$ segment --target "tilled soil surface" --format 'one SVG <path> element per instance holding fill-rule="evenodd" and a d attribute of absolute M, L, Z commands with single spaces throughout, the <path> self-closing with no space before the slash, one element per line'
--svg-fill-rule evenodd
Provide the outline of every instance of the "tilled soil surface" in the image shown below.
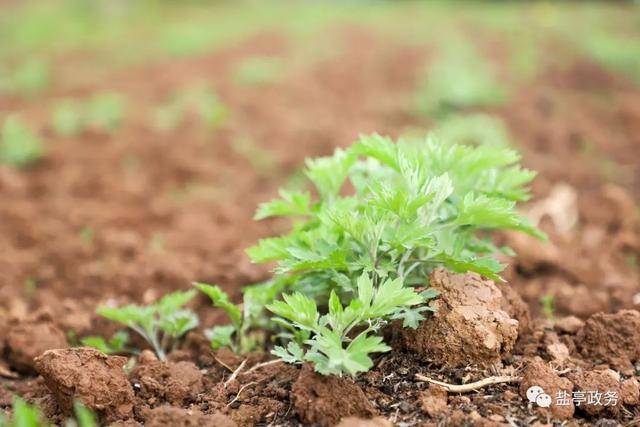
<path fill-rule="evenodd" d="M 121 369 L 127 358 L 108 357 L 89 349 L 71 349 L 79 336 L 112 334 L 119 327 L 94 315 L 95 306 L 106 301 L 150 303 L 169 290 L 187 289 L 193 280 L 216 283 L 238 298 L 241 286 L 268 278 L 268 269 L 251 265 L 243 251 L 260 237 L 282 230 L 286 223 L 252 221 L 254 209 L 301 167 L 304 157 L 330 153 L 337 146 L 349 144 L 361 133 L 399 134 L 408 126 L 427 125 L 410 114 L 412 90 L 430 52 L 426 48 L 404 46 L 362 29 L 349 29 L 332 34 L 339 49 L 330 57 L 293 70 L 281 81 L 260 88 L 233 85 L 229 70 L 245 57 L 268 54 L 286 58 L 294 53 L 285 37 L 270 32 L 216 53 L 119 72 L 93 86 L 59 87 L 37 104 L 11 98 L 0 99 L 0 114 L 18 111 L 52 140 L 45 162 L 25 172 L 0 167 L 0 395 L 0 407 L 9 409 L 14 392 L 38 403 L 54 422 L 63 422 L 75 396 L 89 403 L 105 421 L 123 425 L 333 425 L 346 416 L 341 425 L 524 425 L 566 421 L 574 425 L 618 425 L 638 421 L 640 354 L 640 298 L 640 222 L 637 202 L 640 190 L 640 91 L 623 79 L 581 58 L 569 67 L 552 66 L 514 93 L 508 105 L 491 112 L 504 118 L 529 167 L 540 172 L 527 211 L 551 237 L 549 245 L 505 232 L 500 239 L 518 252 L 505 276 L 509 285 L 497 284 L 491 323 L 482 333 L 494 340 L 491 352 L 468 352 L 480 358 L 471 366 L 464 366 L 464 346 L 483 345 L 471 340 L 437 347 L 447 364 L 435 364 L 429 352 L 421 353 L 419 342 L 390 331 L 390 339 L 401 343 L 393 351 L 378 358 L 375 369 L 357 379 L 322 378 L 306 367 L 274 364 L 251 370 L 268 356 L 251 355 L 243 370 L 230 379 L 243 359 L 226 351 L 212 352 L 201 332 L 190 333 L 166 365 L 144 351 L 127 377 Z M 90 132 L 71 138 L 56 138 L 46 121 L 48 108 L 62 97 L 87 95 L 99 90 L 119 91 L 130 103 L 125 125 L 113 135 Z M 168 133 L 155 130 L 147 121 L 152 108 L 177 90 L 201 81 L 211 84 L 231 111 L 230 122 L 218 131 L 206 130 L 195 116 Z M 543 409 L 527 401 L 526 390 L 538 385 L 555 400 L 557 392 L 587 390 L 616 391 L 617 405 L 574 404 Z M 496 375 L 511 376 L 515 380 L 464 393 L 450 392 L 416 378 L 416 374 L 457 385 Z M 202 297 L 194 304 L 206 328 L 224 319 Z M 555 319 L 545 319 L 540 310 L 540 295 L 554 295 Z M 483 282 L 480 278 L 459 277 L 450 280 Z M 455 301 L 447 301 L 448 307 L 455 313 Z M 374 418 L 366 424 L 356 418 Z"/>

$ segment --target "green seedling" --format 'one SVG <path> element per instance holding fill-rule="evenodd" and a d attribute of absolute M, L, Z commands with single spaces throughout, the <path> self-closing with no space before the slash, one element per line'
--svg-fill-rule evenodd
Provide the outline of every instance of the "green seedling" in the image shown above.
<path fill-rule="evenodd" d="M 251 57 L 240 62 L 235 71 L 234 78 L 235 82 L 241 85 L 254 86 L 262 86 L 276 83 L 283 73 L 283 65 L 281 59 L 266 57 Z"/>
<path fill-rule="evenodd" d="M 555 317 L 555 298 L 553 294 L 548 294 L 541 297 L 540 300 L 542 314 L 544 315 L 547 320 L 553 321 Z"/>
<path fill-rule="evenodd" d="M 636 84 L 640 84 L 640 42 L 637 38 L 616 36 L 608 32 L 594 31 L 579 40 L 587 54 L 606 67 L 625 74 L 629 77 L 634 80 Z"/>
<path fill-rule="evenodd" d="M 43 145 L 39 137 L 25 125 L 16 116 L 10 116 L 5 120 L 0 137 L 0 163 L 7 164 L 19 168 L 25 168 L 33 165 L 42 159 L 45 153 Z"/>
<path fill-rule="evenodd" d="M 216 93 L 204 85 L 197 85 L 192 88 L 183 91 L 174 95 L 167 103 L 157 107 L 153 113 L 152 119 L 154 127 L 159 130 L 164 132 L 173 130 L 183 123 L 188 114 L 192 114 L 205 123 L 210 129 L 217 129 L 224 126 L 227 122 L 229 117 L 229 110 Z"/>
<path fill-rule="evenodd" d="M 81 241 L 85 246 L 91 246 L 94 240 L 95 236 L 95 231 L 93 228 L 89 227 L 83 227 L 78 234 Z"/>
<path fill-rule="evenodd" d="M 31 298 L 31 297 L 35 296 L 36 292 L 37 292 L 38 284 L 36 279 L 32 277 L 28 277 L 24 282 L 24 291 L 27 297 Z"/>
<path fill-rule="evenodd" d="M 456 144 L 487 145 L 506 147 L 511 145 L 509 134 L 503 122 L 500 118 L 484 114 L 467 114 L 465 115 L 453 115 L 448 117 L 443 120 L 433 129 L 433 133 L 441 140 Z"/>
<path fill-rule="evenodd" d="M 156 107 L 153 113 L 153 127 L 163 132 L 171 131 L 177 128 L 183 121 L 186 113 L 184 104 L 177 99 L 173 99 L 167 103 Z"/>
<path fill-rule="evenodd" d="M 265 315 L 264 307 L 277 298 L 284 286 L 282 282 L 271 281 L 261 284 L 245 287 L 243 291 L 243 305 L 237 305 L 231 302 L 229 296 L 217 286 L 200 283 L 193 283 L 197 288 L 211 299 L 214 307 L 222 309 L 230 319 L 231 324 L 216 326 L 205 331 L 213 349 L 227 347 L 237 353 L 246 353 L 258 349 L 264 342 L 264 330 L 270 329 L 270 321 Z"/>
<path fill-rule="evenodd" d="M 263 175 L 271 175 L 276 169 L 277 162 L 272 152 L 263 148 L 259 145 L 249 136 L 245 135 L 240 137 L 234 141 L 231 147 L 235 153 L 247 160 L 255 171 Z"/>
<path fill-rule="evenodd" d="M 217 94 L 209 90 L 205 90 L 196 97 L 195 100 L 196 111 L 205 124 L 212 129 L 217 129 L 225 125 L 229 116 L 229 111 L 225 104 L 221 100 Z"/>
<path fill-rule="evenodd" d="M 89 336 L 81 339 L 82 345 L 95 348 L 100 351 L 106 354 L 117 354 L 128 353 L 127 344 L 129 341 L 129 336 L 128 332 L 124 330 L 120 330 L 113 335 L 110 339 L 106 340 L 105 338 L 98 336 Z"/>
<path fill-rule="evenodd" d="M 165 360 L 167 351 L 174 349 L 178 342 L 177 340 L 190 330 L 198 326 L 198 317 L 190 310 L 182 308 L 195 296 L 195 291 L 177 292 L 166 295 L 154 304 L 146 306 L 134 305 L 128 305 L 120 307 L 101 306 L 97 310 L 97 314 L 126 326 L 142 336 L 152 347 L 160 360 Z"/>
<path fill-rule="evenodd" d="M 0 76 L 0 92 L 4 92 L 26 96 L 34 96 L 46 89 L 51 84 L 51 70 L 48 62 L 38 59 L 31 59 L 18 66 L 13 72 L 3 72 Z"/>
<path fill-rule="evenodd" d="M 55 106 L 52 116 L 52 125 L 55 132 L 59 135 L 67 137 L 76 135 L 83 131 L 86 126 L 86 119 L 84 115 L 82 106 L 78 103 L 71 101 L 64 101 Z"/>
<path fill-rule="evenodd" d="M 110 132 L 114 131 L 120 127 L 124 119 L 125 111 L 125 101 L 123 97 L 114 93 L 102 93 L 93 96 L 87 106 L 86 117 L 87 125 L 95 130 L 106 132 Z"/>
<path fill-rule="evenodd" d="M 468 47 L 452 50 L 436 61 L 429 69 L 424 79 L 419 86 L 416 96 L 416 108 L 419 113 L 428 116 L 441 116 L 471 108 L 496 106 L 504 102 L 506 98 L 506 90 L 493 74 L 487 63 Z"/>
<path fill-rule="evenodd" d="M 347 150 L 338 149 L 333 156 L 307 160 L 306 175 L 314 186 L 317 198 L 304 191 L 282 191 L 279 199 L 263 204 L 257 210 L 256 219 L 284 216 L 297 219 L 292 231 L 282 236 L 264 239 L 247 251 L 253 262 L 277 262 L 275 281 L 287 279 L 289 289 L 296 292 L 267 307 L 279 317 L 274 320 L 284 327 L 284 337 L 291 340 L 286 349 L 278 348 L 275 353 L 289 361 L 311 360 L 320 373 L 353 373 L 368 369 L 370 362 L 367 354 L 387 349 L 375 334 L 388 319 L 401 319 L 406 327 L 416 327 L 426 309 L 423 305 L 434 293 L 418 294 L 412 286 L 425 286 L 430 272 L 439 265 L 456 272 L 474 271 L 495 280 L 501 280 L 499 274 L 504 267 L 494 258 L 495 254 L 509 250 L 496 247 L 489 238 L 479 236 L 484 230 L 515 229 L 541 238 L 545 237 L 515 210 L 516 202 L 529 199 L 528 184 L 536 174 L 517 165 L 520 157 L 516 151 L 505 147 L 456 145 L 433 139 L 395 142 L 379 135 L 364 136 Z M 329 307 L 329 314 L 320 315 L 317 307 Z M 362 328 L 366 331 L 363 335 L 352 336 Z M 353 190 L 345 195 L 346 185 Z"/>

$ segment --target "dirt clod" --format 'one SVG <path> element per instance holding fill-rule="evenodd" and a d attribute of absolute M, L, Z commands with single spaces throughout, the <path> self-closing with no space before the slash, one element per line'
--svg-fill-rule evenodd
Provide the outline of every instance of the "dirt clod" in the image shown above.
<path fill-rule="evenodd" d="M 130 418 L 132 412 L 133 402 L 133 390 L 122 368 L 128 359 L 118 356 L 108 356 L 94 349 L 88 348 L 70 348 L 72 349 L 50 350 L 35 359 L 36 368 L 44 379 L 47 386 L 62 409 L 68 412 L 72 408 L 74 400 L 78 400 L 91 409 L 95 411 L 107 421 Z"/>
<path fill-rule="evenodd" d="M 343 418 L 351 416 L 363 417 L 367 418 L 375 415 L 375 410 L 360 387 L 348 378 L 332 376 L 323 376 L 314 372 L 310 366 L 304 366 L 292 388 L 294 407 L 303 423 L 327 426 L 336 424 Z"/>
<path fill-rule="evenodd" d="M 427 391 L 421 393 L 420 400 L 422 410 L 433 418 L 440 416 L 447 411 L 447 400 L 448 394 L 445 389 L 437 385 L 431 384 Z"/>
<path fill-rule="evenodd" d="M 619 376 L 616 372 L 609 369 L 601 370 L 585 371 L 574 374 L 569 377 L 574 384 L 574 401 L 576 405 L 576 409 L 582 411 L 591 416 L 600 416 L 604 414 L 615 415 L 619 413 L 622 403 L 619 398 L 620 396 L 620 387 Z M 611 400 L 611 396 L 615 396 L 615 401 Z M 577 394 L 582 391 L 584 394 Z M 575 399 L 577 395 L 580 399 Z"/>
<path fill-rule="evenodd" d="M 160 406 L 150 411 L 145 423 L 146 427 L 163 427 L 167 426 L 180 427 L 237 427 L 236 423 L 224 414 L 218 413 L 210 415 L 206 415 L 199 411 L 182 409 L 177 407 L 169 406 Z"/>
<path fill-rule="evenodd" d="M 518 335 L 518 321 L 510 317 L 502 308 L 509 305 L 499 288 L 491 280 L 484 280 L 476 273 L 458 274 L 451 273 L 443 269 L 437 269 L 430 275 L 430 285 L 441 294 L 430 305 L 436 310 L 434 315 L 423 321 L 417 330 L 405 329 L 399 330 L 403 345 L 408 349 L 431 359 L 438 364 L 449 366 L 460 366 L 474 364 L 485 366 L 498 362 L 512 350 Z"/>
<path fill-rule="evenodd" d="M 622 382 L 620 389 L 620 397 L 625 404 L 630 405 L 638 405 L 640 402 L 640 384 L 637 379 L 631 378 Z"/>
<path fill-rule="evenodd" d="M 574 334 L 584 326 L 584 321 L 575 316 L 566 316 L 555 321 L 554 328 L 560 332 L 562 332 L 570 334 Z"/>
<path fill-rule="evenodd" d="M 31 373 L 35 372 L 34 358 L 51 349 L 62 349 L 68 347 L 68 343 L 64 333 L 58 328 L 50 322 L 42 322 L 38 323 L 22 323 L 12 327 L 8 332 L 6 342 L 8 355 L 8 359 L 12 367 L 21 372 L 27 373 Z"/>
<path fill-rule="evenodd" d="M 589 318 L 582 329 L 577 333 L 576 343 L 584 356 L 600 359 L 606 361 L 625 374 L 633 373 L 633 364 L 640 359 L 640 313 L 636 310 L 622 310 L 614 314 L 597 313 Z"/>
<path fill-rule="evenodd" d="M 185 361 L 177 362 L 163 362 L 156 359 L 154 355 L 149 352 L 143 352 L 136 367 L 132 371 L 130 376 L 131 382 L 138 388 L 137 396 L 153 407 L 166 402 L 176 405 L 181 405 L 195 400 L 196 396 L 203 391 L 203 375 L 194 363 Z"/>
<path fill-rule="evenodd" d="M 568 419 L 573 416 L 575 409 L 571 399 L 573 388 L 572 382 L 568 379 L 562 378 L 545 362 L 541 358 L 537 357 L 529 360 L 524 369 L 523 376 L 520 386 L 520 394 L 528 403 L 527 391 L 530 387 L 535 386 L 541 387 L 544 392 L 551 397 L 551 406 L 548 408 L 540 408 L 541 411 L 550 412 L 554 418 L 563 419 Z M 569 397 L 569 401 L 567 405 L 557 405 L 556 396 L 558 396 L 558 392 L 566 392 Z"/>

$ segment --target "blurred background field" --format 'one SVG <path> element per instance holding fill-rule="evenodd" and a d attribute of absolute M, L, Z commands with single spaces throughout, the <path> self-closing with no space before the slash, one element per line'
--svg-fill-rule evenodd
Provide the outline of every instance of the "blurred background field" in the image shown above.
<path fill-rule="evenodd" d="M 275 196 L 279 187 L 300 188 L 305 157 L 326 155 L 368 133 L 420 139 L 429 131 L 442 140 L 466 144 L 512 145 L 522 153 L 524 166 L 539 172 L 533 186 L 534 198 L 524 205 L 525 214 L 551 237 L 548 244 L 500 232 L 499 241 L 517 252 L 504 276 L 522 297 L 537 320 L 572 315 L 584 319 L 600 311 L 609 312 L 640 306 L 640 6 L 637 2 L 393 1 L 0 0 L 0 350 L 10 325 L 50 324 L 74 346 L 87 336 L 113 337 L 118 327 L 95 315 L 98 304 L 151 303 L 169 291 L 190 288 L 192 281 L 220 284 L 237 301 L 242 287 L 270 278 L 269 268 L 251 264 L 244 250 L 263 236 L 278 234 L 289 225 L 278 220 L 254 221 L 255 206 Z M 0 358 L 0 406 L 9 407 L 13 393 L 28 397 L 34 388 L 31 377 L 2 377 L 6 362 Z M 203 328 L 226 322 L 223 314 L 202 297 L 193 302 Z M 392 391 L 384 414 L 398 421 L 419 422 L 417 405 L 397 415 L 402 396 Z M 281 415 L 255 409 L 244 424 L 272 422 Z M 547 335 L 523 348 L 522 354 L 540 355 Z M 629 422 L 637 413 L 622 413 L 617 421 Z"/>
<path fill-rule="evenodd" d="M 193 279 L 219 283 L 231 290 L 267 277 L 267 270 L 249 264 L 243 249 L 284 224 L 253 222 L 256 203 L 269 199 L 280 185 L 298 186 L 304 157 L 326 154 L 353 141 L 361 132 L 421 137 L 428 129 L 451 141 L 476 144 L 515 144 L 524 154 L 524 163 L 541 173 L 533 191 L 571 214 L 566 218 L 538 206 L 536 216 L 566 258 L 559 259 L 557 269 L 529 270 L 526 260 L 513 268 L 512 282 L 523 287 L 523 294 L 536 310 L 540 295 L 554 296 L 556 311 L 584 315 L 629 301 L 637 290 L 637 248 L 628 242 L 611 248 L 611 254 L 598 253 L 600 239 L 612 233 L 638 236 L 627 218 L 639 196 L 640 6 L 632 2 L 265 1 L 56 0 L 10 1 L 0 2 L 0 250 L 0 302 L 6 312 L 24 313 L 35 307 L 82 313 L 86 323 L 74 331 L 90 331 L 94 304 L 110 297 L 150 301 L 168 290 L 186 287 Z M 626 269 L 612 281 L 622 290 L 592 290 L 610 277 L 613 266 Z M 591 230 L 590 241 L 582 241 L 582 231 Z M 601 212 L 604 206 L 619 211 Z"/>

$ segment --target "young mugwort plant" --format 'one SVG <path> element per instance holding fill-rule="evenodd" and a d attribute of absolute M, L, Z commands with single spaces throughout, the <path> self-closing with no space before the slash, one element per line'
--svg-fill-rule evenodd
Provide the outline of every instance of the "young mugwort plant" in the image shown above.
<path fill-rule="evenodd" d="M 291 233 L 262 240 L 247 251 L 254 262 L 277 262 L 274 280 L 286 280 L 288 290 L 293 292 L 267 306 L 277 317 L 273 320 L 282 327 L 281 339 L 288 342 L 286 347 L 276 347 L 273 353 L 290 363 L 306 361 L 314 363 L 316 371 L 325 374 L 356 374 L 372 367 L 371 354 L 390 350 L 377 334 L 388 320 L 400 319 L 405 327 L 417 327 L 428 307 L 424 304 L 436 294 L 428 289 L 422 293 L 417 286 L 424 287 L 430 271 L 439 266 L 458 272 L 474 271 L 495 280 L 500 280 L 499 272 L 505 267 L 493 257 L 498 252 L 510 253 L 509 249 L 496 247 L 490 238 L 482 237 L 481 231 L 496 229 L 513 229 L 544 238 L 515 208 L 517 202 L 529 199 L 527 185 L 536 174 L 519 166 L 519 153 L 506 147 L 482 145 L 474 146 L 449 144 L 433 138 L 395 143 L 389 138 L 373 135 L 363 137 L 347 150 L 337 149 L 333 156 L 307 160 L 306 175 L 315 188 L 316 198 L 306 191 L 281 191 L 281 198 L 261 205 L 255 219 L 283 216 L 296 218 Z"/>
<path fill-rule="evenodd" d="M 190 330 L 198 326 L 198 318 L 193 311 L 183 308 L 196 294 L 195 290 L 179 291 L 166 295 L 154 304 L 145 306 L 135 305 L 127 305 L 119 307 L 102 306 L 97 309 L 97 314 L 126 326 L 145 339 L 151 346 L 160 360 L 165 360 L 167 352 L 177 344 L 177 340 Z M 124 342 L 117 340 L 116 344 L 124 346 Z"/>

